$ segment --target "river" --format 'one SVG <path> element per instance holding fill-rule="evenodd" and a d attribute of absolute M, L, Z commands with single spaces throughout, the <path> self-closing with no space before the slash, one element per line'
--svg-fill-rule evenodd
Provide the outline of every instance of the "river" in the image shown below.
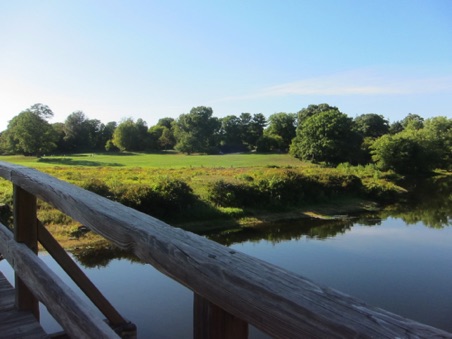
<path fill-rule="evenodd" d="M 350 219 L 326 221 L 310 220 L 273 224 L 231 233 L 213 234 L 208 236 L 233 248 L 293 271 L 314 281 L 339 290 L 363 300 L 371 305 L 377 306 L 406 317 L 452 332 L 452 230 L 451 207 L 452 195 L 447 194 L 440 200 L 436 200 L 436 194 L 431 193 L 428 199 L 417 199 L 406 204 L 393 207 L 385 212 Z M 192 311 L 193 295 L 189 290 L 161 274 L 149 265 L 145 265 L 128 258 L 113 259 L 88 252 L 75 256 L 88 276 L 122 314 L 137 325 L 139 338 L 192 338 Z M 59 327 L 41 307 L 43 327 L 49 332 L 57 331 Z M 64 275 L 49 255 L 41 252 L 40 257 L 63 277 Z M 11 282 L 13 274 L 8 264 L 3 259 L 0 268 Z M 251 329 L 250 338 L 266 338 L 258 330 Z M 76 287 L 68 281 L 69 286 Z"/>

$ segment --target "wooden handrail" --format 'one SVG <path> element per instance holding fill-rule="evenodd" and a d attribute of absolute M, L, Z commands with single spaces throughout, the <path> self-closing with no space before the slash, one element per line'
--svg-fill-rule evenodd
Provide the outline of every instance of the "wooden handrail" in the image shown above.
<path fill-rule="evenodd" d="M 77 285 L 99 309 L 106 317 L 111 327 L 114 328 L 133 327 L 133 324 L 125 320 L 103 295 L 71 258 L 53 237 L 40 221 L 38 221 L 38 240 L 54 259 Z"/>
<path fill-rule="evenodd" d="M 364 302 L 313 282 L 301 276 L 216 243 L 207 239 L 171 226 L 157 219 L 35 170 L 0 161 L 0 176 L 5 178 L 60 210 L 107 239 L 120 248 L 130 250 L 141 259 L 192 290 L 198 295 L 225 311 L 275 337 L 316 337 L 320 338 L 369 337 L 388 337 L 451 338 L 452 334 L 402 317 L 381 309 L 368 306 Z"/>
<path fill-rule="evenodd" d="M 51 270 L 24 244 L 15 242 L 12 234 L 4 225 L 0 223 L 0 251 L 8 261 L 24 283 L 40 301 L 44 303 L 51 314 L 61 325 L 69 336 L 76 338 L 120 338 L 94 311 L 91 306 L 81 299 Z"/>

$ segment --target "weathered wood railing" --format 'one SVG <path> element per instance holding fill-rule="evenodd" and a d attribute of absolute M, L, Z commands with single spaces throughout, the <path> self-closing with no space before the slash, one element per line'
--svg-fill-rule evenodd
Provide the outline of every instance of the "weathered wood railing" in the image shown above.
<path fill-rule="evenodd" d="M 315 283 L 291 272 L 223 246 L 197 235 L 172 227 L 157 219 L 32 169 L 0 162 L 0 176 L 9 180 L 16 186 L 52 205 L 110 241 L 120 248 L 130 250 L 142 260 L 152 265 L 163 273 L 184 285 L 195 293 L 194 304 L 194 337 L 199 338 L 243 338 L 247 336 L 248 323 L 275 337 L 294 338 L 306 337 L 329 338 L 371 337 L 380 338 L 452 338 L 452 334 L 402 317 L 378 308 L 373 308 L 354 298 Z M 16 258 L 26 257 L 24 247 L 1 235 L 1 250 L 18 247 Z M 13 265 L 17 271 L 27 271 L 36 263 L 22 262 Z M 37 293 L 33 284 L 32 293 L 41 300 L 47 293 L 48 286 L 42 286 Z M 53 276 L 57 288 L 63 283 Z M 56 302 L 62 305 L 61 301 L 49 300 L 51 304 Z M 86 320 L 72 319 L 78 323 Z"/>

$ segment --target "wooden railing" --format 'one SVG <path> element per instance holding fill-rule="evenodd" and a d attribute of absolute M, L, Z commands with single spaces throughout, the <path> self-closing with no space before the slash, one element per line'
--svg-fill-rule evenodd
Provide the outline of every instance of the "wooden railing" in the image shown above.
<path fill-rule="evenodd" d="M 381 309 L 372 307 L 354 298 L 320 285 L 291 272 L 226 247 L 204 238 L 171 226 L 157 219 L 35 170 L 7 163 L 0 162 L 0 175 L 28 194 L 47 202 L 107 239 L 120 248 L 130 250 L 143 261 L 149 263 L 163 273 L 181 283 L 194 292 L 194 338 L 247 338 L 249 323 L 273 337 L 292 338 L 308 337 L 313 338 L 347 338 L 358 337 L 391 338 L 452 338 L 452 334 L 402 317 Z M 15 251 L 13 267 L 19 275 L 36 275 L 40 280 L 41 272 L 31 273 L 37 258 L 25 253 L 25 247 L 1 232 L 0 252 Z M 35 282 L 29 283 L 24 279 L 25 284 L 37 298 L 45 303 L 50 311 L 56 302 L 61 306 L 66 303 L 47 296 L 60 294 L 55 289 L 64 289 L 61 280 L 53 276 L 54 283 L 48 282 L 37 288 Z M 95 318 L 90 322 L 75 317 L 61 323 L 65 330 L 76 337 L 78 332 L 70 332 L 69 327 L 89 327 L 89 336 L 98 337 L 91 329 L 99 325 Z M 71 318 L 76 314 L 83 314 L 85 306 L 78 306 L 83 309 L 59 310 L 54 312 L 69 312 Z M 105 338 L 116 334 L 107 328 L 101 326 L 100 332 Z M 35 215 L 23 222 L 32 223 Z M 16 207 L 17 213 L 28 213 Z M 33 261 L 22 259 L 26 257 L 34 257 Z M 23 204 L 16 199 L 15 204 Z"/>

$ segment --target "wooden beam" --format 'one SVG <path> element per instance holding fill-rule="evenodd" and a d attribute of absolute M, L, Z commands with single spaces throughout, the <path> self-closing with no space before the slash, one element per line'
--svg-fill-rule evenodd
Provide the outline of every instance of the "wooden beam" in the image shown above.
<path fill-rule="evenodd" d="M 13 207 L 14 211 L 14 236 L 16 241 L 25 244 L 33 253 L 37 254 L 38 250 L 37 241 L 37 221 L 36 217 L 37 211 L 37 201 L 35 196 L 22 189 L 22 188 L 14 184 L 13 189 L 13 199 L 14 203 Z M 39 319 L 39 303 L 32 293 L 20 278 L 16 272 L 15 274 L 16 306 L 18 310 L 31 312 L 38 321 Z"/>
<path fill-rule="evenodd" d="M 124 326 L 129 324 L 119 313 L 103 295 L 65 251 L 53 237 L 47 229 L 38 220 L 38 240 L 54 259 L 77 285 L 99 309 L 106 317 L 110 324 L 114 328 Z"/>
<path fill-rule="evenodd" d="M 242 320 L 225 311 L 212 303 L 196 294 L 194 294 L 194 302 L 193 313 L 194 325 L 193 323 L 194 332 L 193 339 L 208 339 L 212 338 L 221 339 L 244 339 L 248 338 L 248 324 Z"/>
<path fill-rule="evenodd" d="M 93 307 L 80 298 L 24 244 L 18 243 L 14 240 L 12 234 L 4 225 L 0 223 L 0 251 L 27 287 L 32 290 L 37 299 L 45 304 L 50 313 L 59 323 L 70 337 L 77 338 L 120 338 L 103 320 L 93 309 Z"/>

